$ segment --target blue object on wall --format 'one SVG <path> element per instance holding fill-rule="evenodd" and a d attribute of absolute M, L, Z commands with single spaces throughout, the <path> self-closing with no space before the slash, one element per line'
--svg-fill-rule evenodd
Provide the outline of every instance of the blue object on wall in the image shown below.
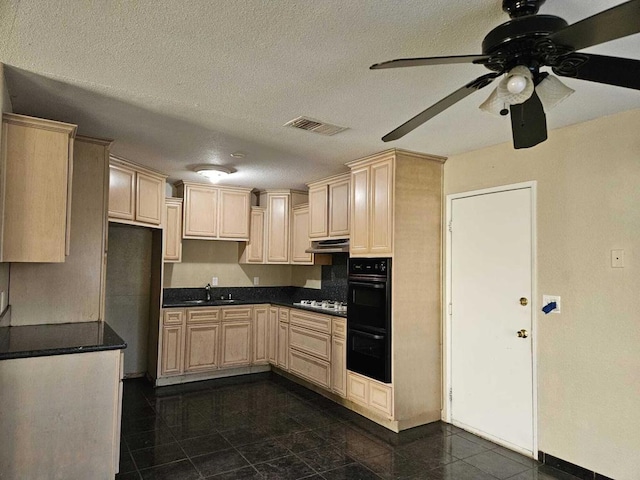
<path fill-rule="evenodd" d="M 557 305 L 556 302 L 550 302 L 542 308 L 542 311 L 546 314 L 548 314 L 555 309 L 556 309 Z"/>

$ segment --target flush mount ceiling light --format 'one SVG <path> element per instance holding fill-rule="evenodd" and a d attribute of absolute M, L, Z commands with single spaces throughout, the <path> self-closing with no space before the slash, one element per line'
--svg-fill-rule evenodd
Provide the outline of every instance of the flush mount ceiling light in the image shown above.
<path fill-rule="evenodd" d="M 206 166 L 198 167 L 196 170 L 197 173 L 207 178 L 210 182 L 215 183 L 219 181 L 222 178 L 232 173 L 230 169 L 223 167 L 210 165 L 212 166 Z"/>

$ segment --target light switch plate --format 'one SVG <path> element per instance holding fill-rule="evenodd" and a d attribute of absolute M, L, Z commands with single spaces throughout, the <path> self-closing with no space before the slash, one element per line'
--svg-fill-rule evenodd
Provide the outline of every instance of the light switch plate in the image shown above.
<path fill-rule="evenodd" d="M 218 277 L 214 277 L 216 276 L 212 277 L 212 280 L 211 285 L 214 286 L 218 286 Z"/>
<path fill-rule="evenodd" d="M 547 305 L 551 302 L 556 302 L 556 308 L 549 313 L 561 314 L 561 297 L 556 295 L 543 295 L 543 306 Z"/>
<path fill-rule="evenodd" d="M 259 277 L 253 277 L 253 284 L 254 286 L 258 286 L 259 284 Z"/>

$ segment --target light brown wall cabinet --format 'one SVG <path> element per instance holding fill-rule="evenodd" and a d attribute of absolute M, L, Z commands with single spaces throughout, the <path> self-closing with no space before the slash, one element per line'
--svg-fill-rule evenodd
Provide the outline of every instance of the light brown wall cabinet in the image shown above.
<path fill-rule="evenodd" d="M 372 256 L 390 256 L 393 252 L 393 214 L 394 158 L 383 158 L 352 167 L 352 206 L 351 210 L 352 228 L 350 251 L 351 255 Z"/>
<path fill-rule="evenodd" d="M 251 189 L 245 188 L 216 186 L 182 182 L 176 184 L 178 196 L 184 199 L 183 212 L 183 238 L 199 239 L 245 241 L 249 240 Z"/>
<path fill-rule="evenodd" d="M 182 254 L 182 199 L 178 198 L 165 198 L 165 205 L 164 236 L 164 262 L 181 262 Z"/>
<path fill-rule="evenodd" d="M 112 155 L 110 161 L 109 215 L 109 220 L 115 222 L 146 226 L 159 227 L 162 223 L 164 211 L 165 185 L 166 176 Z"/>
<path fill-rule="evenodd" d="M 264 248 L 265 240 L 264 235 L 266 207 L 252 206 L 250 213 L 250 226 L 249 241 L 245 244 L 240 244 L 240 256 L 239 263 L 253 263 L 260 264 L 265 263 L 265 253 Z"/>
<path fill-rule="evenodd" d="M 314 262 L 314 253 L 306 253 L 306 249 L 310 248 L 311 244 L 309 237 L 309 204 L 297 205 L 292 209 L 291 218 L 291 264 L 306 265 L 312 265 Z"/>
<path fill-rule="evenodd" d="M 2 124 L 3 133 L 2 137 L 0 197 L 0 232 L 0 262 L 64 262 L 70 247 L 70 226 L 73 153 L 73 142 L 77 126 L 68 124 L 19 115 L 4 113 Z"/>
<path fill-rule="evenodd" d="M 265 205 L 267 209 L 266 214 L 265 237 L 266 263 L 271 264 L 286 264 L 290 263 L 290 226 L 291 208 L 303 203 L 307 203 L 308 197 L 306 193 L 286 190 L 288 191 L 265 191 L 260 193 L 260 205 Z"/>
<path fill-rule="evenodd" d="M 346 173 L 308 184 L 309 188 L 309 237 L 318 240 L 336 238 L 348 238 L 350 234 L 350 174 Z"/>

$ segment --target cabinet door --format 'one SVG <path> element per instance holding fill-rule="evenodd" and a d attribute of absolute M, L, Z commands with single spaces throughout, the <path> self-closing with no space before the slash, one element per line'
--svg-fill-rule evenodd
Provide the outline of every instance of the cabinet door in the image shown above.
<path fill-rule="evenodd" d="M 162 327 L 162 341 L 161 364 L 161 376 L 177 375 L 183 373 L 183 325 L 166 325 Z"/>
<path fill-rule="evenodd" d="M 135 193 L 135 170 L 119 165 L 110 165 L 109 170 L 110 174 L 109 191 L 109 208 L 108 213 L 109 217 L 124 219 L 134 221 Z"/>
<path fill-rule="evenodd" d="M 293 209 L 291 219 L 291 230 L 292 234 L 291 243 L 291 264 L 304 264 L 308 265 L 313 264 L 313 254 L 304 251 L 311 246 L 309 238 L 309 207 L 305 207 L 299 208 L 297 207 Z"/>
<path fill-rule="evenodd" d="M 279 331 L 278 310 L 277 306 L 269 308 L 268 325 L 268 358 L 270 364 L 277 365 L 278 363 L 278 339 Z"/>
<path fill-rule="evenodd" d="M 279 322 L 278 337 L 278 366 L 284 370 L 289 370 L 289 324 L 283 322 Z"/>
<path fill-rule="evenodd" d="M 369 177 L 370 171 L 368 166 L 352 170 L 351 179 L 351 186 L 353 190 L 351 194 L 350 254 L 363 254 L 368 253 L 369 245 Z"/>
<path fill-rule="evenodd" d="M 264 208 L 258 207 L 252 207 L 251 209 L 250 230 L 249 241 L 246 248 L 247 249 L 246 260 L 247 263 L 264 263 L 264 234 L 265 212 Z"/>
<path fill-rule="evenodd" d="M 371 165 L 370 182 L 370 206 L 371 210 L 370 217 L 370 238 L 369 251 L 373 254 L 388 254 L 392 253 L 393 220 L 393 159 L 388 159 Z"/>
<path fill-rule="evenodd" d="M 322 238 L 327 237 L 328 233 L 327 224 L 328 226 L 328 203 L 327 186 L 325 185 L 309 188 L 309 238 Z"/>
<path fill-rule="evenodd" d="M 222 339 L 220 367 L 241 366 L 249 365 L 251 362 L 251 321 L 234 321 L 221 324 L 221 333 Z"/>
<path fill-rule="evenodd" d="M 347 372 L 346 369 L 346 344 L 345 339 L 333 336 L 332 340 L 331 359 L 331 385 L 332 391 L 343 397 L 346 397 Z"/>
<path fill-rule="evenodd" d="M 214 324 L 195 324 L 186 326 L 185 372 L 194 372 L 210 370 L 217 368 L 218 362 L 218 353 L 220 323 Z"/>
<path fill-rule="evenodd" d="M 214 188 L 203 186 L 203 187 L 189 185 L 185 186 L 184 207 L 183 238 L 215 238 L 217 234 L 217 218 L 218 190 Z"/>
<path fill-rule="evenodd" d="M 158 225 L 161 223 L 164 203 L 164 179 L 145 174 L 141 172 L 136 172 L 136 197 L 135 220 L 140 222 Z"/>
<path fill-rule="evenodd" d="M 222 239 L 249 240 L 250 195 L 250 192 L 241 190 L 229 190 L 222 188 L 219 191 L 219 220 L 218 237 Z"/>
<path fill-rule="evenodd" d="M 289 195 L 279 195 L 276 194 L 268 196 L 267 221 L 267 263 L 289 263 Z"/>
<path fill-rule="evenodd" d="M 352 401 L 368 406 L 369 402 L 369 380 L 351 372 L 347 372 L 347 398 Z"/>
<path fill-rule="evenodd" d="M 176 201 L 167 201 L 165 205 L 164 245 L 164 262 L 180 262 L 182 250 L 182 202 Z"/>
<path fill-rule="evenodd" d="M 328 235 L 331 237 L 347 237 L 350 233 L 350 177 L 338 182 L 329 183 L 329 205 L 328 228 Z"/>
<path fill-rule="evenodd" d="M 162 336 L 160 358 L 160 375 L 164 376 L 182 374 L 184 369 L 184 331 L 185 309 L 169 309 L 162 312 Z"/>
<path fill-rule="evenodd" d="M 269 321 L 269 308 L 265 306 L 266 307 L 255 307 L 254 310 L 253 333 L 253 355 L 252 364 L 268 364 L 268 359 Z"/>

